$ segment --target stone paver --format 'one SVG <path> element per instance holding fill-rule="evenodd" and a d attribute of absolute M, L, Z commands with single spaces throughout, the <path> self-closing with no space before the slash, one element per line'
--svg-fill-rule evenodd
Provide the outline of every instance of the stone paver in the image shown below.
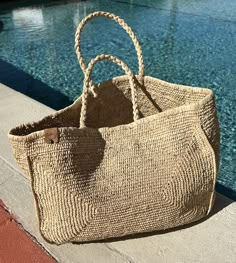
<path fill-rule="evenodd" d="M 8 167 L 6 167 L 6 162 L 2 159 L 0 159 L 0 185 L 6 181 L 11 175 L 9 172 Z"/>
<path fill-rule="evenodd" d="M 30 181 L 21 174 L 12 157 L 11 149 L 6 136 L 8 129 L 25 121 L 29 121 L 38 119 L 45 115 L 49 114 L 52 110 L 45 106 L 27 97 L 0 85 L 0 177 L 0 197 L 16 216 L 25 229 L 31 233 L 45 248 L 52 255 L 60 262 L 71 263 L 115 262 L 147 263 L 157 262 L 166 263 L 186 263 L 190 262 L 207 263 L 231 263 L 235 262 L 236 254 L 236 203 L 218 194 L 215 210 L 210 218 L 196 225 L 179 230 L 173 231 L 163 234 L 155 234 L 144 237 L 122 240 L 114 242 L 82 244 L 78 245 L 74 244 L 67 244 L 59 246 L 50 244 L 43 240 L 39 232 L 36 214 L 34 206 L 33 195 L 31 191 Z"/>

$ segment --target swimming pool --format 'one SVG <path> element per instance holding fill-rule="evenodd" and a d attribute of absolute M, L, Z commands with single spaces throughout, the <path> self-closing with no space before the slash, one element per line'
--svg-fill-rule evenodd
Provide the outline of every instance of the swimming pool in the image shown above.
<path fill-rule="evenodd" d="M 83 76 L 77 62 L 74 50 L 74 33 L 79 22 L 88 13 L 99 10 L 112 12 L 123 17 L 136 33 L 143 49 L 146 75 L 154 76 L 167 81 L 189 85 L 208 87 L 214 90 L 216 95 L 221 131 L 221 167 L 218 179 L 217 189 L 232 198 L 236 199 L 236 120 L 235 116 L 236 108 L 236 1 L 207 0 L 203 1 L 193 0 L 161 0 L 157 1 L 125 0 L 96 0 L 92 1 L 22 1 L 6 3 L 0 3 L 0 82 L 24 93 L 56 109 L 61 108 L 71 103 L 81 92 Z M 132 43 L 125 32 L 113 22 L 106 19 L 98 18 L 86 26 L 82 36 L 82 50 L 87 62 L 96 55 L 102 53 L 110 53 L 116 55 L 127 63 L 133 71 L 137 72 L 137 65 L 136 56 Z M 92 78 L 98 82 L 119 74 L 124 74 L 116 66 L 107 62 L 97 64 Z"/>

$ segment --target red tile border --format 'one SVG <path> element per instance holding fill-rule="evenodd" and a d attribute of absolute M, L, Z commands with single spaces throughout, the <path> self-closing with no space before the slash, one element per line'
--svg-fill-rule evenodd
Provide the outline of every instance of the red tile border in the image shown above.
<path fill-rule="evenodd" d="M 40 247 L 20 226 L 15 219 L 15 216 L 11 214 L 7 211 L 7 208 L 0 198 L 0 263 L 44 263 L 55 263 L 57 262 Z"/>

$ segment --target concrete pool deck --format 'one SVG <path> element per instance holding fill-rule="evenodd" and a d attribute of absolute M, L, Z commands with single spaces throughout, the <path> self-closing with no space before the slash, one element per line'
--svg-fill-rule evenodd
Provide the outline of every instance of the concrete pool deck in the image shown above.
<path fill-rule="evenodd" d="M 39 119 L 54 111 L 50 108 L 19 93 L 1 84 L 0 85 L 0 197 L 8 208 L 14 215 L 25 231 L 29 233 L 38 243 L 38 245 L 42 247 L 59 262 L 68 263 L 129 263 L 150 263 L 154 262 L 167 263 L 183 263 L 187 262 L 210 263 L 231 263 L 236 262 L 236 203 L 218 193 L 214 209 L 209 218 L 201 222 L 188 227 L 164 233 L 144 235 L 142 237 L 112 242 L 102 242 L 86 244 L 67 244 L 59 246 L 50 244 L 43 240 L 39 232 L 34 203 L 33 196 L 29 179 L 23 176 L 13 158 L 11 147 L 8 141 L 7 136 L 9 129 L 19 124 Z"/>

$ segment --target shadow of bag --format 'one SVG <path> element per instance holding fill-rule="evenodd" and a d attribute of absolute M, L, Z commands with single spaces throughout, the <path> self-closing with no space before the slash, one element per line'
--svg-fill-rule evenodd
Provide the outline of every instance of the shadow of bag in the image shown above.
<path fill-rule="evenodd" d="M 46 240 L 58 244 L 69 242 L 80 242 L 119 237 L 142 232 L 167 229 L 194 222 L 206 216 L 211 211 L 214 201 L 214 192 L 219 160 L 219 131 L 213 91 L 206 89 L 173 84 L 145 75 L 142 53 L 138 40 L 129 26 L 118 16 L 105 12 L 96 12 L 84 18 L 77 29 L 75 47 L 81 67 L 85 75 L 83 93 L 72 105 L 48 116 L 39 121 L 22 125 L 11 129 L 8 136 L 13 148 L 15 159 L 26 175 L 30 176 L 36 202 L 41 233 Z M 137 76 L 133 75 L 126 64 L 114 56 L 103 54 L 96 57 L 86 66 L 82 57 L 80 47 L 80 34 L 85 24 L 91 19 L 98 16 L 103 16 L 114 20 L 122 26 L 132 39 L 138 55 L 139 71 Z M 97 85 L 93 84 L 90 76 L 94 65 L 101 60 L 110 60 L 120 66 L 126 74 Z"/>

